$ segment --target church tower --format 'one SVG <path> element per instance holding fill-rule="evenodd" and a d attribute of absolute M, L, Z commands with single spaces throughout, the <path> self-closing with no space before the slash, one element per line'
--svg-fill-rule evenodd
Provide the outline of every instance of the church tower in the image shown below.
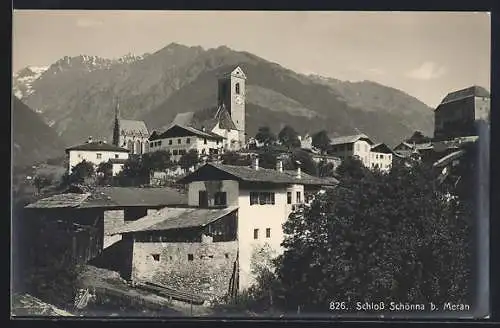
<path fill-rule="evenodd" d="M 224 105 L 229 113 L 239 133 L 240 146 L 244 146 L 246 142 L 245 133 L 245 122 L 246 84 L 245 86 L 246 76 L 239 66 L 218 78 L 218 106 Z"/>
<path fill-rule="evenodd" d="M 115 118 L 114 122 L 113 133 L 112 144 L 119 147 L 121 146 L 120 143 L 120 126 L 119 107 L 118 102 L 116 103 L 115 112 Z"/>

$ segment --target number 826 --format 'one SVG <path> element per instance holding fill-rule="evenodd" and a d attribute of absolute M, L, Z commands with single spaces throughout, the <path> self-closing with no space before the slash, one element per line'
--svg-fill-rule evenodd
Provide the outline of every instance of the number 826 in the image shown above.
<path fill-rule="evenodd" d="M 346 303 L 344 302 L 331 301 L 329 306 L 330 310 L 346 310 L 347 308 Z"/>

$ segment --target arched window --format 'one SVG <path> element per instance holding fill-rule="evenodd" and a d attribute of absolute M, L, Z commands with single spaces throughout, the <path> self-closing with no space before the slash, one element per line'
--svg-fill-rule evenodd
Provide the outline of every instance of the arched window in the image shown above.
<path fill-rule="evenodd" d="M 132 140 L 129 140 L 127 144 L 127 148 L 132 154 L 134 150 L 134 145 Z"/>
<path fill-rule="evenodd" d="M 148 141 L 145 141 L 143 147 L 144 153 L 150 152 L 149 151 L 149 145 Z"/>
<path fill-rule="evenodd" d="M 240 94 L 240 84 L 238 83 L 236 83 L 235 88 L 235 92 L 236 94 Z"/>
<path fill-rule="evenodd" d="M 137 154 L 141 154 L 142 152 L 142 144 L 140 140 L 136 140 L 135 145 L 135 149 L 134 153 Z"/>

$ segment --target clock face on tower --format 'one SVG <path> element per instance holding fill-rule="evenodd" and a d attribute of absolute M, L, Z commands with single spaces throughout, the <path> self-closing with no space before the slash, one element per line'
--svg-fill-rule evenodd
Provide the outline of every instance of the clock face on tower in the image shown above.
<path fill-rule="evenodd" d="M 236 96 L 235 99 L 236 104 L 242 104 L 243 102 L 243 98 L 240 96 Z"/>

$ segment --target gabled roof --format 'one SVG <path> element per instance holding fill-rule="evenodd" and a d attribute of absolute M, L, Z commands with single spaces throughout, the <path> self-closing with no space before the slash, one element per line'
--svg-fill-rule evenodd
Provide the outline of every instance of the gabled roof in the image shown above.
<path fill-rule="evenodd" d="M 144 136 L 148 136 L 149 132 L 146 125 L 144 121 L 119 119 L 119 122 L 120 126 L 120 130 L 129 133 L 139 134 Z"/>
<path fill-rule="evenodd" d="M 169 128 L 159 135 L 156 139 L 173 138 L 177 137 L 190 135 L 195 136 L 199 136 L 203 138 L 214 139 L 224 139 L 224 137 L 210 131 L 203 131 L 190 126 L 185 126 L 178 124 L 172 124 Z"/>
<path fill-rule="evenodd" d="M 145 231 L 161 231 L 188 228 L 203 227 L 222 218 L 223 217 L 237 210 L 238 206 L 234 206 L 221 209 L 211 209 L 191 207 L 177 208 L 166 207 L 155 212 L 123 226 L 109 233 L 111 234 L 121 234 Z"/>
<path fill-rule="evenodd" d="M 358 134 L 354 135 L 344 136 L 332 138 L 330 144 L 333 145 L 337 145 L 353 143 L 357 141 L 362 139 L 368 141 L 370 145 L 374 143 L 373 142 L 366 134 Z"/>
<path fill-rule="evenodd" d="M 237 129 L 231 117 L 224 104 L 222 104 L 218 109 L 215 118 L 217 124 L 218 122 L 220 130 L 221 129 L 233 130 L 237 130 Z"/>
<path fill-rule="evenodd" d="M 86 143 L 78 145 L 73 146 L 66 148 L 66 152 L 68 152 L 74 150 L 95 151 L 99 151 L 120 152 L 124 152 L 128 153 L 129 151 L 130 150 L 110 144 L 101 142 L 89 142 L 91 143 Z"/>
<path fill-rule="evenodd" d="M 68 193 L 60 194 L 45 198 L 28 205 L 26 208 L 105 208 L 136 207 L 140 206 L 147 207 L 157 207 L 171 205 L 185 205 L 187 202 L 186 196 L 173 188 L 149 188 L 127 187 L 101 187 L 85 193 Z"/>
<path fill-rule="evenodd" d="M 388 146 L 384 143 L 378 143 L 371 146 L 371 151 L 377 152 L 388 153 L 394 153 L 394 151 Z"/>
<path fill-rule="evenodd" d="M 415 148 L 415 149 L 420 150 L 424 150 L 431 149 L 433 148 L 433 144 L 430 142 L 426 143 L 416 144 L 406 142 L 402 142 L 397 146 L 394 148 L 400 148 L 400 146 L 404 146 L 409 149 L 411 150 Z"/>
<path fill-rule="evenodd" d="M 446 97 L 444 98 L 440 104 L 441 105 L 447 103 L 456 101 L 461 100 L 465 98 L 472 97 L 485 97 L 489 98 L 490 97 L 490 93 L 484 88 L 480 86 L 472 86 L 467 88 L 466 88 L 456 91 L 448 93 Z"/>
<path fill-rule="evenodd" d="M 239 65 L 233 65 L 230 70 L 229 70 L 220 75 L 223 77 L 232 76 L 242 77 L 241 78 L 245 79 L 247 78 L 245 74 Z"/>
<path fill-rule="evenodd" d="M 300 178 L 296 177 L 296 171 L 285 170 L 282 172 L 271 169 L 260 168 L 257 170 L 251 167 L 220 164 L 216 163 L 207 163 L 192 173 L 182 178 L 177 182 L 182 184 L 194 181 L 204 181 L 214 179 L 216 179 L 216 171 L 218 171 L 220 179 L 235 180 L 249 182 L 258 182 L 280 184 L 292 184 L 315 185 L 334 185 L 339 182 L 334 178 L 328 179 L 315 177 L 302 172 Z"/>

